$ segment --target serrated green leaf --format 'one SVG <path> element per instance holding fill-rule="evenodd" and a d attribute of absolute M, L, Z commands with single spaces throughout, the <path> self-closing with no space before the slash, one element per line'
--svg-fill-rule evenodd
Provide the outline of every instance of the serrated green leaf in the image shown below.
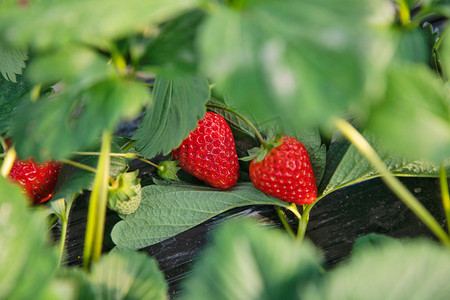
<path fill-rule="evenodd" d="M 184 293 L 181 298 L 186 300 L 219 299 L 298 299 L 296 292 L 321 279 L 320 256 L 315 248 L 309 243 L 300 244 L 291 239 L 288 235 L 274 229 L 269 230 L 261 228 L 247 220 L 227 223 L 214 234 L 212 242 L 204 252 L 193 272 L 184 284 Z"/>
<path fill-rule="evenodd" d="M 27 51 L 23 49 L 15 47 L 10 45 L 0 36 L 0 72 L 5 79 L 13 82 L 17 82 L 16 79 L 16 75 L 22 75 L 22 70 L 26 67 L 25 62 L 28 57 Z"/>
<path fill-rule="evenodd" d="M 120 79 L 101 82 L 80 93 L 73 94 L 68 91 L 46 98 L 42 98 L 35 102 L 24 101 L 20 107 L 15 111 L 14 120 L 12 126 L 12 135 L 16 144 L 17 153 L 21 157 L 34 157 L 39 160 L 59 159 L 75 151 L 82 151 L 97 142 L 101 133 L 105 129 L 113 130 L 120 121 L 135 118 L 141 111 L 143 107 L 150 99 L 149 91 L 142 83 Z"/>
<path fill-rule="evenodd" d="M 312 1 L 296 1 L 292 0 L 278 1 L 267 0 L 263 1 L 251 1 L 241 10 L 237 10 L 221 7 L 213 11 L 199 32 L 199 48 L 201 52 L 203 70 L 216 82 L 219 89 L 233 101 L 231 105 L 241 111 L 251 111 L 261 122 L 271 118 L 276 114 L 298 126 L 303 125 L 327 124 L 331 117 L 350 107 L 359 109 L 368 95 L 377 97 L 383 90 L 384 82 L 378 80 L 391 56 L 392 41 L 385 38 L 381 28 L 393 20 L 392 4 L 387 1 L 378 1 L 376 5 L 371 1 L 348 0 L 343 3 L 330 0 Z M 375 23 L 379 30 L 376 34 L 371 26 Z M 368 51 L 361 49 L 373 49 Z"/>
<path fill-rule="evenodd" d="M 17 84 L 9 81 L 0 76 L 0 132 L 4 132 L 9 130 L 10 125 L 13 120 L 13 110 L 20 104 L 23 99 L 24 95 L 30 90 L 30 86 L 27 82 L 23 80 L 22 76 L 18 76 Z"/>
<path fill-rule="evenodd" d="M 328 194 L 340 188 L 366 180 L 380 176 L 378 172 L 371 165 L 366 158 L 362 156 L 358 150 L 353 145 L 348 148 L 344 145 L 345 154 L 341 159 L 332 177 L 327 186 L 323 191 L 323 195 Z M 396 176 L 417 177 L 438 177 L 439 173 L 440 165 L 431 163 L 424 160 L 413 160 L 389 153 L 381 146 L 379 141 L 372 135 L 364 132 L 364 136 L 371 146 L 375 149 L 390 171 Z M 448 173 L 450 170 L 450 160 L 446 160 L 445 167 Z"/>
<path fill-rule="evenodd" d="M 74 195 L 82 193 L 83 190 L 91 190 L 94 181 L 95 173 L 91 172 L 72 166 L 65 164 L 61 169 L 53 198 L 54 199 L 63 198 L 70 202 Z M 126 159 L 122 157 L 112 156 L 110 163 L 110 171 L 109 173 L 112 178 L 116 178 L 120 173 L 124 172 L 127 166 Z M 77 162 L 91 167 L 96 168 L 98 164 L 98 160 L 99 156 L 77 156 L 79 157 L 71 159 Z M 113 142 L 111 146 L 111 151 L 115 153 L 122 153 L 120 147 Z M 100 146 L 90 149 L 97 153 L 100 150 Z"/>
<path fill-rule="evenodd" d="M 196 72 L 198 61 L 198 54 L 195 45 L 196 34 L 198 26 L 203 20 L 205 14 L 201 11 L 195 10 L 182 15 L 161 25 L 157 36 L 151 39 L 148 43 L 140 61 L 140 68 L 149 69 L 158 74 L 172 75 L 176 72 L 185 73 L 189 73 Z"/>
<path fill-rule="evenodd" d="M 165 282 L 163 273 L 159 269 L 156 260 L 141 252 L 127 251 L 129 252 L 116 252 L 105 255 L 93 266 L 90 277 L 97 292 L 97 299 L 115 299 L 120 300 L 143 299 L 159 300 L 168 299 L 167 293 L 168 289 L 167 283 Z"/>
<path fill-rule="evenodd" d="M 450 292 L 450 287 L 447 283 L 450 275 L 450 255 L 449 250 L 432 241 L 423 239 L 408 241 L 404 243 L 387 243 L 382 247 L 367 248 L 329 272 L 324 284 L 308 289 L 303 290 L 300 294 L 303 299 L 319 299 L 324 300 L 331 299 L 335 300 L 346 299 L 425 299 L 447 299 Z"/>
<path fill-rule="evenodd" d="M 277 205 L 286 207 L 290 204 L 266 195 L 255 188 L 249 183 L 239 183 L 233 188 L 225 191 L 212 188 L 184 184 L 164 185 L 152 185 L 142 188 L 142 199 L 139 209 L 133 214 L 128 216 L 113 227 L 111 237 L 119 249 L 139 249 L 159 242 L 195 226 L 207 220 L 216 215 L 233 208 L 251 205 Z"/>
<path fill-rule="evenodd" d="M 143 28 L 158 24 L 197 6 L 198 0 L 179 0 L 165 1 L 151 0 L 147 1 L 131 0 L 125 2 L 117 0 L 100 0 L 93 2 L 89 0 L 81 0 L 77 1 L 67 0 L 55 2 L 50 0 L 28 3 L 26 10 L 20 8 L 10 9 L 0 22 L 0 32 L 10 41 L 22 45 L 30 43 L 39 48 L 49 48 L 53 46 L 59 46 L 75 42 L 82 44 L 88 44 L 108 48 L 111 41 L 142 30 Z"/>
<path fill-rule="evenodd" d="M 403 156 L 415 159 L 420 158 L 440 163 L 449 158 L 450 152 L 450 94 L 440 78 L 426 66 L 418 64 L 413 65 L 403 64 L 399 66 L 394 66 L 390 69 L 386 96 L 383 100 L 373 106 L 366 128 L 375 134 L 386 148 L 399 153 Z"/>
<path fill-rule="evenodd" d="M 38 209 L 32 212 L 28 206 L 28 201 L 21 192 L 19 187 L 8 182 L 2 177 L 0 177 L 0 286 L 0 299 L 39 299 L 43 292 L 49 285 L 57 268 L 58 260 L 55 249 L 51 248 L 48 233 L 48 228 L 44 212 Z"/>
<path fill-rule="evenodd" d="M 193 76 L 163 77 L 156 77 L 155 85 L 152 96 L 154 101 L 154 105 L 148 108 L 140 124 L 133 137 L 136 141 L 134 146 L 138 150 L 140 154 L 146 157 L 153 157 L 158 153 L 167 154 L 173 149 L 179 146 L 184 139 L 188 136 L 189 132 L 195 129 L 199 119 L 203 118 L 206 111 L 205 104 L 209 97 L 210 91 L 208 83 L 205 77 L 198 75 Z"/>

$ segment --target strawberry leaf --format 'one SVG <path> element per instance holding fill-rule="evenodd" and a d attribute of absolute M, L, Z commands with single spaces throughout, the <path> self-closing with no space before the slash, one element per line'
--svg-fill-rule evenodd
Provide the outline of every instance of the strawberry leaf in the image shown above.
<path fill-rule="evenodd" d="M 14 82 L 17 82 L 16 75 L 22 75 L 22 69 L 25 68 L 25 62 L 28 58 L 27 51 L 23 49 L 14 47 L 7 44 L 4 38 L 0 37 L 0 72 L 4 79 Z"/>
<path fill-rule="evenodd" d="M 135 147 L 141 155 L 151 158 L 160 153 L 167 154 L 173 149 L 178 147 L 184 139 L 188 136 L 189 132 L 195 129 L 199 119 L 203 118 L 206 111 L 205 104 L 210 95 L 210 90 L 206 77 L 197 76 L 157 77 L 152 95 L 154 101 L 154 105 L 148 108 L 140 124 L 133 137 L 136 140 Z"/>
<path fill-rule="evenodd" d="M 9 9 L 4 12 L 0 24 L 3 34 L 16 44 L 25 45 L 31 42 L 35 47 L 42 48 L 65 45 L 75 42 L 108 48 L 111 41 L 142 30 L 146 26 L 151 26 L 167 20 L 196 6 L 198 1 L 192 0 L 176 0 L 168 1 L 150 0 L 146 1 L 132 0 L 125 2 L 117 0 L 100 0 L 93 2 L 89 0 L 67 0 L 59 1 L 56 6 L 53 1 L 44 0 L 28 3 L 27 9 L 23 9 L 17 4 L 14 9 Z"/>
<path fill-rule="evenodd" d="M 331 299 L 335 300 L 352 299 L 385 299 L 389 298 L 398 299 L 446 299 L 450 293 L 450 287 L 447 283 L 450 267 L 450 258 L 448 250 L 433 241 L 422 239 L 414 239 L 403 243 L 386 241 L 380 245 L 364 247 L 363 251 L 359 251 L 344 263 L 327 273 L 324 280 L 302 290 L 298 298 L 305 299 Z"/>
<path fill-rule="evenodd" d="M 202 59 L 201 64 L 206 74 L 211 77 L 223 94 L 229 96 L 229 104 L 240 111 L 251 112 L 262 122 L 272 118 L 277 114 L 297 126 L 306 124 L 312 125 L 319 121 L 321 125 L 327 125 L 333 116 L 340 114 L 349 107 L 357 109 L 366 104 L 368 94 L 376 96 L 383 92 L 384 83 L 379 81 L 390 58 L 393 42 L 386 36 L 388 25 L 393 21 L 394 11 L 388 0 L 375 3 L 369 0 L 348 0 L 344 4 L 331 0 L 309 1 L 284 0 L 286 1 L 265 0 L 261 1 L 250 1 L 239 11 L 222 6 L 211 12 L 199 32 L 199 47 Z M 380 49 L 376 51 L 366 51 L 361 49 Z M 373 25 L 381 25 L 375 30 Z"/>
<path fill-rule="evenodd" d="M 20 157 L 34 157 L 39 160 L 59 159 L 75 151 L 82 151 L 98 142 L 101 132 L 105 129 L 113 130 L 120 121 L 134 118 L 141 112 L 142 108 L 150 99 L 148 89 L 141 83 L 124 79 L 111 79 L 99 83 L 80 93 L 67 90 L 47 98 L 43 97 L 34 102 L 25 99 L 15 112 L 12 126 L 12 136 L 16 144 L 17 152 Z"/>
<path fill-rule="evenodd" d="M 309 243 L 297 243 L 286 234 L 274 229 L 263 228 L 248 220 L 235 220 L 225 224 L 216 231 L 211 242 L 201 256 L 193 272 L 186 281 L 184 285 L 184 293 L 182 299 L 187 300 L 228 299 L 314 299 L 312 298 L 299 298 L 296 294 L 308 286 L 322 280 L 319 252 Z"/>
<path fill-rule="evenodd" d="M 331 148 L 337 158 L 334 160 L 330 158 L 330 163 L 339 161 L 333 175 L 325 188 L 323 188 L 322 195 L 328 194 L 340 188 L 380 176 L 378 172 L 373 168 L 366 158 L 361 155 L 357 149 L 353 146 L 348 147 L 347 143 L 338 140 L 337 146 Z M 417 177 L 438 177 L 440 166 L 424 160 L 413 160 L 391 154 L 380 145 L 380 141 L 370 134 L 364 132 L 364 136 L 371 145 L 375 149 L 391 172 L 396 176 Z M 444 165 L 448 173 L 450 170 L 450 160 L 447 160 Z"/>
<path fill-rule="evenodd" d="M 148 256 L 146 254 L 132 251 L 114 252 L 104 256 L 93 266 L 90 278 L 99 299 L 115 299 L 119 300 L 134 299 L 149 299 L 160 300 L 167 299 L 168 286 L 164 279 L 163 273 L 159 270 L 158 265 L 155 259 Z"/>
<path fill-rule="evenodd" d="M 55 249 L 49 244 L 50 238 L 48 235 L 48 224 L 46 220 L 46 215 L 41 209 L 37 208 L 33 210 L 29 208 L 27 200 L 21 192 L 19 187 L 0 177 L 0 200 L 0 242 L 1 246 L 0 255 L 0 299 L 46 299 L 43 296 L 44 291 L 49 287 L 58 265 L 58 258 Z"/>
<path fill-rule="evenodd" d="M 426 66 L 419 64 L 404 64 L 400 66 L 393 66 L 389 71 L 387 91 L 384 100 L 374 105 L 366 128 L 375 134 L 384 147 L 412 159 L 421 158 L 439 163 L 449 158 L 450 148 L 450 96 L 448 89 L 439 77 Z"/>
<path fill-rule="evenodd" d="M 255 188 L 249 183 L 238 183 L 234 188 L 224 191 L 208 187 L 204 187 L 185 184 L 157 185 L 146 186 L 142 190 L 142 200 L 139 208 L 134 214 L 126 216 L 124 220 L 117 223 L 112 230 L 111 236 L 118 249 L 139 249 L 157 243 L 195 226 L 209 219 L 214 216 L 233 208 L 251 205 L 278 205 L 286 208 L 290 204 L 266 195 Z"/>
<path fill-rule="evenodd" d="M 30 89 L 29 83 L 23 80 L 22 76 L 17 77 L 17 83 L 15 83 L 8 81 L 2 77 L 0 77 L 0 132 L 4 132 L 9 130 L 10 125 L 13 120 L 13 116 L 12 112 L 22 101 L 24 96 Z"/>

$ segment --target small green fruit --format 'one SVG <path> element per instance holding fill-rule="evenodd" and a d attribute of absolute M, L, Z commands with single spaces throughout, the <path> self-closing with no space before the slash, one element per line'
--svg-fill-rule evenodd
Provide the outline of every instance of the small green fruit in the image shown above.
<path fill-rule="evenodd" d="M 139 171 L 132 172 L 119 174 L 114 185 L 109 187 L 108 200 L 108 207 L 113 210 L 120 214 L 126 215 L 131 214 L 135 212 L 139 206 L 142 197 L 140 180 L 137 176 Z"/>

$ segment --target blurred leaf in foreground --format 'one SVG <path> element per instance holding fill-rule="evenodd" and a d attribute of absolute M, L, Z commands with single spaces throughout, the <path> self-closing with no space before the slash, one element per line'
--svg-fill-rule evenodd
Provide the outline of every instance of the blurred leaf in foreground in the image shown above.
<path fill-rule="evenodd" d="M 195 267 L 194 271 L 184 284 L 185 289 L 181 299 L 197 300 L 208 299 L 296 299 L 298 291 L 321 279 L 320 253 L 309 243 L 298 244 L 282 231 L 260 227 L 248 220 L 234 220 L 223 225 L 220 229 L 216 231 L 210 244 L 203 253 Z"/>

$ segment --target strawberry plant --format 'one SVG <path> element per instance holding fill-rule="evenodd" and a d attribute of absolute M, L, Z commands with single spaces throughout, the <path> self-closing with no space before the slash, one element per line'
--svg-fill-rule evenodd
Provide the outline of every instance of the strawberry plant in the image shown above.
<path fill-rule="evenodd" d="M 448 275 L 450 236 L 450 203 L 447 174 L 450 170 L 450 99 L 447 86 L 450 72 L 450 41 L 447 23 L 450 7 L 446 0 L 349 0 L 342 2 L 327 0 L 214 0 L 130 1 L 106 0 L 20 1 L 8 0 L 0 2 L 0 141 L 3 147 L 0 184 L 0 268 L 0 281 L 0 298 L 93 298 L 167 298 L 167 284 L 153 257 L 134 251 L 166 241 L 232 209 L 263 206 L 272 208 L 285 232 L 259 227 L 247 222 L 226 224 L 217 232 L 184 285 L 186 299 L 235 298 L 363 298 L 369 286 L 379 291 L 374 298 L 411 298 L 409 291 L 444 299 L 448 293 L 441 279 Z M 337 190 L 379 177 L 429 231 L 430 239 L 410 242 L 372 235 L 359 239 L 347 264 L 330 270 L 322 264 L 321 252 L 308 239 L 308 224 L 315 204 L 331 200 Z M 442 216 L 430 212 L 398 177 L 437 177 Z M 81 269 L 67 265 L 68 248 L 66 242 L 74 207 L 86 200 Z M 404 278 L 397 289 L 392 283 L 408 270 L 406 265 L 416 265 L 414 272 L 431 279 L 422 290 L 416 277 Z M 52 214 L 60 232 L 59 243 L 51 241 L 46 231 Z M 111 229 L 104 228 L 111 213 L 118 215 Z M 128 134 L 120 134 L 120 126 L 137 124 Z M 390 265 L 401 258 L 406 260 L 396 269 Z M 393 279 L 383 283 L 381 274 L 390 274 Z M 361 289 L 349 288 L 361 278 Z M 110 238 L 115 248 L 104 247 Z M 27 194 L 21 193 L 20 184 L 26 186 Z M 39 284 L 28 278 L 42 278 Z"/>

